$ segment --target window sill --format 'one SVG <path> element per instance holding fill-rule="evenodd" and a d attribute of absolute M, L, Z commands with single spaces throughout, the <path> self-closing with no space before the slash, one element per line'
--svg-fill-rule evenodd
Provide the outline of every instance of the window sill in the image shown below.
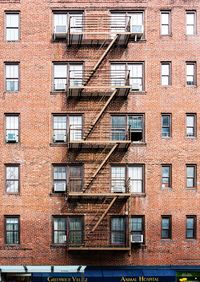
<path fill-rule="evenodd" d="M 162 187 L 161 185 L 161 190 L 164 191 L 173 191 L 172 187 Z"/>
<path fill-rule="evenodd" d="M 20 244 L 16 244 L 8 245 L 10 244 L 6 244 L 1 247 L 0 248 L 0 249 L 11 250 L 32 250 L 32 248 L 22 247 L 24 246 Z"/>
<path fill-rule="evenodd" d="M 18 91 L 4 91 L 3 94 L 18 94 L 20 92 Z"/>
<path fill-rule="evenodd" d="M 3 195 L 8 196 L 20 196 L 20 195 L 19 191 L 18 193 L 13 193 L 5 192 L 5 194 Z"/>
<path fill-rule="evenodd" d="M 167 239 L 162 238 L 161 241 L 161 243 L 172 243 L 174 241 L 170 238 L 165 238 Z"/>
<path fill-rule="evenodd" d="M 146 197 L 146 193 L 131 193 L 131 197 Z"/>
<path fill-rule="evenodd" d="M 197 187 L 186 187 L 186 191 L 192 191 L 197 192 Z"/>
<path fill-rule="evenodd" d="M 134 145 L 141 146 L 145 146 L 148 144 L 145 142 L 141 142 L 133 141 L 132 140 L 131 145 L 133 145 L 136 146 Z"/>
<path fill-rule="evenodd" d="M 67 246 L 67 244 L 65 243 L 61 244 L 50 244 L 50 248 L 66 248 Z"/>
<path fill-rule="evenodd" d="M 50 91 L 50 95 L 64 94 L 66 94 L 66 91 L 64 90 L 62 91 Z"/>
<path fill-rule="evenodd" d="M 135 94 L 142 95 L 146 95 L 147 93 L 147 91 L 138 91 L 130 90 L 130 94 L 132 94 L 137 95 Z"/>
<path fill-rule="evenodd" d="M 185 87 L 191 89 L 196 89 L 197 87 L 197 85 L 187 85 L 186 83 Z"/>
<path fill-rule="evenodd" d="M 50 143 L 50 146 L 53 147 L 66 147 L 69 145 L 66 143 Z"/>
<path fill-rule="evenodd" d="M 195 140 L 196 142 L 197 138 L 196 136 L 190 136 L 192 137 L 187 136 L 186 135 L 185 140 Z"/>
<path fill-rule="evenodd" d="M 50 195 L 48 196 L 53 197 L 61 197 L 65 196 L 65 192 L 59 192 L 55 193 L 53 192 L 48 194 Z"/>

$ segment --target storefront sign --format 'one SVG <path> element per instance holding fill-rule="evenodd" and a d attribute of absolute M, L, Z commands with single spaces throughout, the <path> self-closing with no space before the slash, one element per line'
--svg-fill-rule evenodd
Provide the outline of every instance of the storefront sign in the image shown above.
<path fill-rule="evenodd" d="M 88 281 L 87 278 L 79 277 L 75 277 L 71 276 L 73 277 L 48 277 L 47 280 L 49 282 L 86 282 Z"/>

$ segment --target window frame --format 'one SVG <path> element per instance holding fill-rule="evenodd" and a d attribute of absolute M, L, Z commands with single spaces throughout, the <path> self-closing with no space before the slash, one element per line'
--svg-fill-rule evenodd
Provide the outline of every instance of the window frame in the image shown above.
<path fill-rule="evenodd" d="M 172 114 L 170 113 L 161 113 L 161 138 L 164 139 L 168 139 L 172 138 Z M 169 117 L 169 126 L 163 126 L 163 117 Z M 169 136 L 163 136 L 163 128 L 169 128 Z"/>
<path fill-rule="evenodd" d="M 186 164 L 186 189 L 196 189 L 197 187 L 197 165 L 195 164 Z M 193 168 L 194 170 L 194 176 L 192 177 L 188 177 L 187 172 L 187 168 Z M 192 179 L 193 183 L 193 186 L 189 186 L 187 185 L 188 179 Z"/>
<path fill-rule="evenodd" d="M 110 164 L 110 189 L 111 193 L 118 193 L 112 191 L 112 168 L 117 167 L 124 168 L 125 170 L 125 184 L 129 180 L 128 173 L 129 168 L 132 167 L 141 167 L 142 169 L 142 177 L 141 181 L 142 191 L 140 192 L 134 192 L 128 191 L 128 193 L 130 193 L 134 195 L 140 194 L 144 194 L 145 192 L 145 165 L 144 163 L 140 163 L 124 164 L 119 164 L 114 163 Z M 125 185 L 125 192 L 121 192 L 125 194 L 127 189 Z"/>
<path fill-rule="evenodd" d="M 79 167 L 80 171 L 81 179 L 80 177 L 81 185 L 81 192 L 84 184 L 84 167 L 82 163 L 80 164 L 58 163 L 53 163 L 52 166 L 52 193 L 57 194 L 66 193 L 68 191 L 69 187 L 68 188 L 70 177 L 70 168 L 73 167 Z M 54 175 L 54 168 L 57 167 L 65 167 L 66 169 L 66 177 L 65 182 L 66 180 L 66 188 L 65 192 L 61 192 L 57 191 L 54 190 L 54 180 L 55 182 Z M 58 179 L 55 181 L 59 181 L 59 179 Z M 60 181 L 62 181 L 61 179 Z"/>
<path fill-rule="evenodd" d="M 142 77 L 129 77 L 130 81 L 134 79 L 141 79 L 142 83 L 142 90 L 136 90 L 132 89 L 132 87 L 131 86 L 130 92 L 135 93 L 141 93 L 145 92 L 145 61 L 125 61 L 127 62 L 123 61 L 110 61 L 110 76 L 112 81 L 112 77 L 111 66 L 114 65 L 124 65 L 125 67 L 124 74 L 128 73 L 129 69 L 128 70 L 128 65 L 142 65 Z"/>
<path fill-rule="evenodd" d="M 52 113 L 51 117 L 52 121 L 52 131 L 51 140 L 51 144 L 58 145 L 64 144 L 65 146 L 68 142 L 69 138 L 69 131 L 70 121 L 70 117 L 81 117 L 82 123 L 81 133 L 81 138 L 82 138 L 84 130 L 84 115 L 80 113 L 76 114 L 64 113 Z M 54 129 L 54 117 L 65 117 L 66 121 L 66 130 L 64 129 Z M 66 141 L 54 141 L 54 138 L 55 134 L 54 130 L 60 130 L 64 132 L 65 130 Z M 76 129 L 80 131 L 80 129 L 78 128 Z"/>
<path fill-rule="evenodd" d="M 168 188 L 172 189 L 172 164 L 161 164 L 161 187 L 162 189 L 166 189 Z M 169 175 L 167 177 L 163 177 L 163 168 L 165 167 L 169 168 Z M 164 181 L 163 183 L 163 178 L 167 178 L 168 180 L 167 186 L 166 187 Z"/>
<path fill-rule="evenodd" d="M 195 215 L 186 215 L 186 224 L 185 229 L 186 227 L 185 238 L 188 240 L 192 240 L 197 239 L 197 216 Z M 193 221 L 193 228 L 188 228 L 187 223 L 187 219 L 191 219 L 192 217 Z M 193 231 L 193 235 L 194 236 L 190 237 L 187 235 L 187 231 Z"/>
<path fill-rule="evenodd" d="M 124 127 L 125 132 L 128 132 L 129 128 L 128 123 L 128 118 L 131 117 L 141 117 L 142 119 L 142 140 L 140 141 L 131 141 L 134 145 L 134 143 L 141 144 L 145 143 L 145 115 L 144 113 L 124 114 L 112 114 L 111 112 L 110 116 L 110 120 L 111 136 L 111 140 L 115 140 L 116 139 L 112 139 L 112 135 L 113 129 L 114 128 L 112 124 L 112 118 L 115 117 L 125 117 L 125 123 L 126 121 L 125 129 Z M 129 130 L 132 132 L 138 132 L 141 130 L 136 129 L 134 130 Z"/>
<path fill-rule="evenodd" d="M 186 61 L 185 65 L 186 71 L 186 87 L 197 87 L 197 62 L 195 61 Z M 188 66 L 191 65 L 195 68 L 193 68 L 194 72 L 194 74 L 192 75 L 187 74 L 187 66 Z M 189 80 L 188 82 L 188 77 L 192 77 L 191 76 L 193 77 L 193 84 L 188 84 Z"/>
<path fill-rule="evenodd" d="M 19 10 L 13 10 L 15 11 L 9 10 L 7 11 L 5 11 L 4 14 L 4 39 L 7 43 L 12 42 L 19 42 L 21 39 L 21 34 L 20 25 L 21 21 L 20 12 Z M 13 28 L 8 28 L 11 29 L 17 29 L 18 31 L 18 39 L 16 40 L 7 40 L 7 28 L 8 30 L 7 23 L 7 15 L 18 15 L 18 19 L 19 23 L 17 28 L 11 27 Z"/>
<path fill-rule="evenodd" d="M 171 240 L 172 238 L 172 216 L 170 215 L 162 215 L 161 218 L 161 240 Z M 162 223 L 163 225 L 163 219 L 168 219 L 169 221 L 168 226 L 169 224 L 169 228 L 163 228 Z M 162 232 L 165 230 L 167 230 L 168 233 L 167 238 L 165 235 L 164 237 Z"/>
<path fill-rule="evenodd" d="M 79 245 L 79 246 L 84 244 L 85 228 L 85 220 L 84 215 L 53 215 L 52 218 L 52 244 L 55 245 L 62 245 L 71 244 L 70 239 L 69 241 L 70 235 L 69 235 L 68 237 L 68 233 L 70 234 L 69 225 L 69 219 L 72 218 L 79 218 L 81 219 L 82 229 L 82 239 Z M 65 219 L 65 229 L 59 230 L 58 231 L 64 232 L 65 230 L 66 242 L 62 243 L 55 243 L 55 238 L 54 231 L 55 233 L 54 226 L 54 221 L 56 218 L 60 218 Z"/>
<path fill-rule="evenodd" d="M 131 222 L 132 224 L 132 219 L 134 218 L 138 218 L 142 219 L 142 227 L 141 231 L 133 231 L 131 227 L 132 227 L 130 223 L 130 233 L 132 234 L 136 233 L 140 235 L 143 235 L 143 243 L 141 244 L 145 244 L 145 216 L 143 215 L 132 215 L 131 218 Z"/>
<path fill-rule="evenodd" d="M 5 193 L 10 195 L 11 194 L 20 194 L 20 164 L 16 163 L 7 163 L 4 165 L 5 171 L 5 187 L 4 185 L 5 189 Z M 18 170 L 18 178 L 17 180 L 7 179 L 7 168 L 10 167 L 14 167 L 16 168 L 17 166 Z M 7 182 L 9 181 L 16 181 L 18 184 L 18 191 L 16 192 L 8 192 L 7 189 Z"/>
<path fill-rule="evenodd" d="M 5 245 L 12 246 L 17 246 L 21 244 L 20 231 L 20 216 L 18 215 L 5 215 L 4 218 L 4 235 L 5 233 L 4 239 Z M 15 233 L 16 232 L 18 236 L 18 243 L 15 243 L 11 244 L 7 243 L 7 232 L 10 232 L 8 231 L 7 230 L 7 224 L 6 220 L 9 219 L 13 219 L 11 218 L 19 220 L 18 221 L 18 230 L 16 231 L 9 231 L 13 233 Z"/>
<path fill-rule="evenodd" d="M 52 84 L 51 89 L 52 87 L 52 93 L 65 93 L 67 90 L 67 84 L 69 76 L 70 70 L 70 66 L 78 65 L 79 67 L 81 64 L 82 68 L 82 78 L 78 78 L 78 79 L 83 81 L 84 77 L 84 74 L 85 66 L 83 61 L 53 61 L 52 64 Z M 57 65 L 61 65 L 66 66 L 67 74 L 66 78 L 64 77 L 57 77 L 55 78 L 54 72 L 56 64 Z M 66 79 L 66 89 L 55 89 L 55 79 Z"/>
<path fill-rule="evenodd" d="M 4 130 L 4 136 L 5 136 L 4 140 L 5 144 L 19 144 L 20 142 L 20 133 L 21 135 L 20 128 L 21 128 L 20 123 L 21 123 L 20 120 L 20 114 L 18 113 L 5 113 L 4 116 L 4 125 L 5 123 Z M 18 129 L 7 129 L 7 117 L 18 117 Z M 7 141 L 7 131 L 10 131 L 8 130 L 13 130 L 17 132 L 17 136 L 18 140 L 15 142 L 11 142 Z"/>
<path fill-rule="evenodd" d="M 170 61 L 161 61 L 160 65 L 161 67 L 161 74 L 160 78 L 161 86 L 164 87 L 168 87 L 172 85 L 172 62 Z M 163 75 L 162 72 L 162 66 L 165 65 L 169 66 L 169 75 Z M 162 79 L 163 77 L 167 77 L 168 79 L 168 84 L 164 84 L 162 83 Z"/>
<path fill-rule="evenodd" d="M 197 11 L 195 10 L 186 10 L 185 13 L 185 35 L 188 36 L 193 36 L 197 35 Z M 188 24 L 187 21 L 187 15 L 189 14 L 193 14 L 194 16 L 194 25 Z M 187 31 L 187 27 L 189 26 L 193 26 L 194 28 L 194 33 L 192 34 L 188 34 Z"/>
<path fill-rule="evenodd" d="M 164 9 L 160 10 L 160 36 L 171 36 L 172 34 L 172 21 L 171 10 L 166 10 L 168 9 L 164 10 L 162 10 Z M 167 14 L 168 16 L 168 25 L 167 23 L 168 29 L 168 33 L 166 34 L 162 34 L 162 26 L 163 28 L 162 20 L 162 16 L 163 14 Z M 163 25 L 166 26 L 166 24 Z"/>
<path fill-rule="evenodd" d="M 20 62 L 14 61 L 12 62 L 4 62 L 4 91 L 7 93 L 16 93 L 20 92 Z M 10 78 L 8 77 L 7 79 L 6 72 L 6 67 L 9 66 L 18 66 L 18 77 L 14 78 Z M 17 80 L 18 85 L 17 90 L 11 91 L 12 90 L 7 90 L 7 80 L 11 79 L 16 80 Z"/>
<path fill-rule="evenodd" d="M 127 216 L 123 215 L 111 215 L 110 218 L 110 245 L 113 246 L 126 246 L 127 244 L 127 232 L 128 234 L 127 229 Z M 114 230 L 114 232 L 112 229 L 112 219 L 114 219 L 115 218 L 123 218 L 124 220 L 124 230 L 122 231 L 118 230 Z M 121 243 L 113 243 L 112 240 L 112 233 L 115 232 L 113 233 L 117 233 L 124 234 L 124 242 L 120 244 Z"/>
<path fill-rule="evenodd" d="M 190 139 L 191 138 L 196 138 L 197 136 L 197 114 L 195 113 L 186 113 L 186 138 Z M 189 117 L 193 117 L 194 119 L 194 125 L 192 126 L 188 126 L 187 123 L 187 118 Z M 189 135 L 187 134 L 187 130 L 188 128 L 192 128 L 194 133 L 193 135 Z"/>

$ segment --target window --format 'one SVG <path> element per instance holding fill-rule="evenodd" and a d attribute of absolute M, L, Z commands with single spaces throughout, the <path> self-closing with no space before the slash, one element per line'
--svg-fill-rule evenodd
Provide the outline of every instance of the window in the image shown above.
<path fill-rule="evenodd" d="M 54 70 L 54 83 L 53 90 L 56 91 L 66 91 L 68 85 L 69 86 L 73 86 L 73 87 L 82 85 L 83 73 L 83 64 L 67 63 L 55 63 L 53 64 Z"/>
<path fill-rule="evenodd" d="M 117 166 L 117 165 L 111 167 L 111 192 L 116 193 L 120 193 L 129 192 L 129 187 L 131 193 L 140 193 L 144 192 L 144 165 L 139 165 L 121 166 Z"/>
<path fill-rule="evenodd" d="M 162 175 L 161 184 L 162 188 L 171 188 L 172 186 L 172 166 L 170 165 L 162 165 Z"/>
<path fill-rule="evenodd" d="M 72 245 L 78 245 L 82 244 L 83 240 L 83 219 L 80 215 L 79 217 L 54 217 L 53 220 L 53 243 L 56 244 L 61 244 L 68 243 Z"/>
<path fill-rule="evenodd" d="M 118 86 L 124 85 L 127 80 L 127 74 L 129 74 L 129 81 L 132 88 L 132 91 L 143 91 L 144 89 L 144 63 L 142 62 L 134 62 L 132 63 L 119 63 L 121 64 L 116 63 L 112 63 L 111 66 L 111 85 L 115 86 L 120 85 Z"/>
<path fill-rule="evenodd" d="M 186 216 L 186 239 L 196 239 L 196 227 L 197 223 L 196 216 L 192 215 L 193 216 Z"/>
<path fill-rule="evenodd" d="M 134 241 L 136 243 L 143 243 L 144 241 L 144 216 L 134 216 L 132 217 L 131 218 L 131 227 L 132 241 Z"/>
<path fill-rule="evenodd" d="M 164 239 L 171 239 L 172 237 L 172 221 L 171 216 L 162 216 L 161 223 L 161 238 Z"/>
<path fill-rule="evenodd" d="M 54 165 L 53 168 L 53 188 L 54 192 L 65 192 L 67 186 L 68 192 L 80 192 L 82 189 L 82 170 L 83 170 L 82 166 L 75 165 L 71 166 L 73 165 L 66 166 L 68 165 Z"/>
<path fill-rule="evenodd" d="M 192 86 L 196 85 L 196 62 L 186 62 L 186 80 L 187 86 Z"/>
<path fill-rule="evenodd" d="M 189 137 L 196 137 L 196 114 L 186 114 L 186 136 Z"/>
<path fill-rule="evenodd" d="M 111 15 L 111 32 L 113 33 L 129 31 L 126 27 L 128 26 L 128 28 L 130 27 L 130 31 L 133 33 L 139 33 L 139 34 L 143 33 L 144 29 L 144 12 L 140 11 L 135 11 L 131 12 L 112 12 Z M 126 24 L 130 22 L 130 26 L 128 25 Z"/>
<path fill-rule="evenodd" d="M 123 217 L 112 217 L 111 220 L 111 244 L 116 245 L 125 245 L 126 241 L 126 219 Z"/>
<path fill-rule="evenodd" d="M 162 117 L 162 138 L 167 138 L 171 137 L 171 115 L 169 114 L 162 114 L 161 119 Z"/>
<path fill-rule="evenodd" d="M 194 11 L 186 11 L 186 35 L 195 35 L 196 33 L 196 12 Z"/>
<path fill-rule="evenodd" d="M 18 41 L 19 39 L 19 13 L 15 12 L 17 13 L 6 13 L 6 40 L 9 41 Z"/>
<path fill-rule="evenodd" d="M 171 11 L 161 11 L 161 35 L 170 35 L 171 33 Z"/>
<path fill-rule="evenodd" d="M 186 165 L 186 174 L 187 188 L 193 188 L 197 187 L 196 179 L 197 175 L 197 169 L 196 165 Z"/>
<path fill-rule="evenodd" d="M 19 193 L 19 165 L 6 165 L 5 170 L 6 168 L 6 192 L 9 193 Z"/>
<path fill-rule="evenodd" d="M 134 142 L 144 142 L 144 115 L 129 115 L 125 116 L 121 115 L 123 116 L 113 116 L 111 117 L 112 127 L 112 140 L 126 140 L 129 138 Z"/>
<path fill-rule="evenodd" d="M 115 166 L 113 167 L 111 167 L 111 192 L 117 193 L 124 192 L 125 192 L 126 186 L 125 169 L 125 167 Z"/>
<path fill-rule="evenodd" d="M 6 91 L 11 92 L 15 92 L 19 91 L 19 63 L 6 63 L 5 66 L 6 82 L 5 80 L 6 87 L 5 85 Z"/>
<path fill-rule="evenodd" d="M 74 33 L 78 32 L 82 32 L 83 26 L 83 13 L 77 12 L 70 12 L 64 11 L 66 12 L 54 13 L 54 39 L 65 38 L 66 40 L 66 34 L 68 30 L 68 25 L 70 25 L 70 32 Z"/>
<path fill-rule="evenodd" d="M 6 215 L 5 220 L 5 240 L 6 244 L 10 245 L 19 244 L 20 242 L 20 237 L 19 230 L 20 232 L 19 223 L 19 216 L 7 217 Z"/>
<path fill-rule="evenodd" d="M 6 120 L 6 142 L 9 143 L 18 143 L 19 141 L 19 115 L 7 115 L 5 116 Z"/>
<path fill-rule="evenodd" d="M 78 116 L 72 115 L 68 116 L 60 115 L 54 115 L 53 118 L 53 142 L 56 143 L 66 143 L 67 141 L 67 132 L 69 132 L 68 138 L 69 136 L 70 140 L 71 141 L 77 141 L 82 139 L 82 125 L 82 116 Z"/>
<path fill-rule="evenodd" d="M 166 86 L 171 85 L 171 63 L 169 62 L 161 62 L 161 84 L 162 86 Z"/>
<path fill-rule="evenodd" d="M 129 166 L 128 169 L 128 177 L 130 184 L 129 182 L 130 188 L 130 192 L 133 193 L 140 193 L 144 192 L 144 166 L 142 165 L 135 165 L 133 166 Z"/>

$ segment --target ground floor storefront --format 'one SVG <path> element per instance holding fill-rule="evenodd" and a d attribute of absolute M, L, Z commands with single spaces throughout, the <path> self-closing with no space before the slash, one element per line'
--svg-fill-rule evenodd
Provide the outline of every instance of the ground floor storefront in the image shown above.
<path fill-rule="evenodd" d="M 1 272 L 0 281 L 3 282 L 188 282 L 200 282 L 200 266 L 147 266 L 133 267 L 129 266 L 117 267 L 98 267 L 76 266 L 67 267 L 63 266 L 19 266 L 20 267 L 14 266 L 0 266 L 0 274 Z"/>

